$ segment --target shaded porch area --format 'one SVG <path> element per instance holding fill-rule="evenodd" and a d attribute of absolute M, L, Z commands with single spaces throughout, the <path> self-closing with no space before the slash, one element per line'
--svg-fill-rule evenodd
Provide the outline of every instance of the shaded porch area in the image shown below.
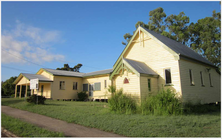
<path fill-rule="evenodd" d="M 17 97 L 21 98 L 24 97 L 28 97 L 34 94 L 36 94 L 44 96 L 47 98 L 51 98 L 51 90 L 53 81 L 50 79 L 42 75 L 32 74 L 21 73 L 18 78 L 14 81 L 14 84 L 16 84 L 15 89 L 15 98 Z M 39 81 L 39 85 L 38 90 L 36 89 L 30 89 L 30 80 L 32 79 L 38 79 Z"/>

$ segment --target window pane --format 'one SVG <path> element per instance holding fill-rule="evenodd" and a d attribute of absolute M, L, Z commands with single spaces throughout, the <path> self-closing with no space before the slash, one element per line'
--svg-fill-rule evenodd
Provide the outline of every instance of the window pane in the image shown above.
<path fill-rule="evenodd" d="M 170 84 L 171 82 L 171 73 L 170 69 L 165 69 L 165 74 L 166 80 L 166 84 Z"/>
<path fill-rule="evenodd" d="M 210 87 L 213 87 L 211 78 L 211 74 L 209 72 L 209 75 Z"/>
<path fill-rule="evenodd" d="M 104 80 L 104 88 L 108 87 L 107 86 L 107 82 L 108 81 Z"/>
<path fill-rule="evenodd" d="M 151 79 L 148 79 L 148 90 L 151 91 Z"/>
<path fill-rule="evenodd" d="M 189 69 L 190 82 L 191 85 L 195 85 L 194 84 L 193 74 L 191 69 Z"/>
<path fill-rule="evenodd" d="M 204 86 L 203 77 L 202 70 L 200 73 L 201 81 L 201 85 Z"/>
<path fill-rule="evenodd" d="M 98 83 L 94 83 L 94 90 L 96 91 L 100 91 L 101 89 L 101 83 L 100 82 Z"/>
<path fill-rule="evenodd" d="M 124 84 L 130 83 L 129 82 L 127 78 L 126 77 L 124 80 Z"/>
<path fill-rule="evenodd" d="M 65 89 L 65 81 L 60 81 L 60 89 L 63 90 Z"/>
<path fill-rule="evenodd" d="M 73 90 L 77 90 L 78 83 L 77 82 L 73 82 Z"/>
<path fill-rule="evenodd" d="M 88 84 L 83 84 L 83 91 L 88 91 Z"/>

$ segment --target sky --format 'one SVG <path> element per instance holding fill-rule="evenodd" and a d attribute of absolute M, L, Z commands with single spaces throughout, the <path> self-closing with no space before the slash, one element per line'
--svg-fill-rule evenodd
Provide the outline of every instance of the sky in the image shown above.
<path fill-rule="evenodd" d="M 34 74 L 41 68 L 47 68 L 54 69 L 63 67 L 64 64 L 68 63 L 70 67 L 73 67 L 79 63 L 84 64 L 79 71 L 85 73 L 112 68 L 115 62 L 122 52 L 125 47 L 121 42 L 126 40 L 122 36 L 126 33 L 134 33 L 137 21 L 149 22 L 149 12 L 159 7 L 162 7 L 167 16 L 173 14 L 177 15 L 181 12 L 184 12 L 190 19 L 190 23 L 192 22 L 196 23 L 200 19 L 212 16 L 212 11 L 220 12 L 221 8 L 219 1 L 188 1 L 184 2 L 180 1 L 173 1 L 169 2 L 165 1 L 154 2 L 148 1 L 135 2 L 131 1 L 113 2 L 103 1 L 87 1 L 83 2 L 75 1 L 62 2 L 56 1 L 45 2 L 45 1 L 32 2 L 24 1 L 20 2 L 16 1 L 12 2 L 2 1 L 1 4 L 1 81 L 4 81 L 13 76 L 17 76 L 21 73 L 27 73 Z"/>

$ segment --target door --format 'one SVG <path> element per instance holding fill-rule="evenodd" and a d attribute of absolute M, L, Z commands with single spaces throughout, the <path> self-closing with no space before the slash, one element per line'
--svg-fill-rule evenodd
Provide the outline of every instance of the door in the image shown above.
<path fill-rule="evenodd" d="M 41 96 L 43 96 L 43 93 L 44 85 L 41 85 Z"/>
<path fill-rule="evenodd" d="M 93 97 L 93 84 L 89 84 L 89 97 Z"/>

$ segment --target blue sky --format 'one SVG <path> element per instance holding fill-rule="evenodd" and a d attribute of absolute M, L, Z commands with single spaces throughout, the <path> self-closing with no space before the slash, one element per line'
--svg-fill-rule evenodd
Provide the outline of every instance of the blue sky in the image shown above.
<path fill-rule="evenodd" d="M 149 12 L 159 7 L 163 8 L 167 16 L 173 14 L 177 15 L 183 11 L 186 16 L 190 17 L 190 22 L 197 22 L 197 20 L 212 15 L 212 11 L 220 12 L 221 7 L 219 2 L 214 2 L 200 1 L 194 2 L 190 1 L 184 2 L 150 2 L 148 1 L 138 2 L 77 2 L 73 1 L 65 2 L 40 2 L 1 2 L 1 80 L 4 81 L 12 76 L 17 76 L 21 73 L 31 73 L 35 74 L 40 68 L 48 68 L 55 69 L 58 67 L 63 67 L 63 63 L 67 63 L 72 67 L 80 62 L 83 66 L 80 70 L 80 72 L 89 72 L 111 68 L 125 47 L 120 43 L 124 40 L 123 35 L 126 33 L 133 33 L 137 21 L 149 22 Z"/>

